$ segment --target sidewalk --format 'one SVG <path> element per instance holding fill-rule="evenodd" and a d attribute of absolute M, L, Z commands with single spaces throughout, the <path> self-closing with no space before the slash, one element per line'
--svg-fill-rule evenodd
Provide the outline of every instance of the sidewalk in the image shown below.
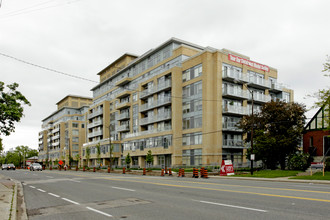
<path fill-rule="evenodd" d="M 1 212 L 0 218 L 1 220 L 5 220 L 12 219 L 12 220 L 16 219 L 16 213 L 17 193 L 17 187 L 15 182 L 4 176 L 0 174 L 0 214 Z"/>

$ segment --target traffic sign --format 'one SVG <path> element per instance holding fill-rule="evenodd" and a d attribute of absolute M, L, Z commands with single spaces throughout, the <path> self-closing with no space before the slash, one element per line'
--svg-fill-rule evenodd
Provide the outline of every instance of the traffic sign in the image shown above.
<path fill-rule="evenodd" d="M 234 167 L 233 169 L 232 161 L 230 160 L 222 160 L 222 163 L 220 171 L 220 176 L 234 175 Z"/>

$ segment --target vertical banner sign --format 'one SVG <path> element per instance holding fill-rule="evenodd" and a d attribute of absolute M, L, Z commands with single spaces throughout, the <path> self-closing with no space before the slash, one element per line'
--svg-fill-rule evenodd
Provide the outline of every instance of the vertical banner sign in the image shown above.
<path fill-rule="evenodd" d="M 261 64 L 257 63 L 253 61 L 242 58 L 231 54 L 228 54 L 228 59 L 231 61 L 242 64 L 249 66 L 253 68 L 268 72 L 270 71 L 270 68 L 268 66 Z"/>
<path fill-rule="evenodd" d="M 234 167 L 233 169 L 232 161 L 230 160 L 222 160 L 222 163 L 220 171 L 220 176 L 234 175 Z"/>

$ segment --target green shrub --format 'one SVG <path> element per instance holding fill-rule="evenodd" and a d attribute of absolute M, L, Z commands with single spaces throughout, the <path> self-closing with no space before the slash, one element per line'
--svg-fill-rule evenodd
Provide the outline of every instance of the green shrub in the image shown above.
<path fill-rule="evenodd" d="M 325 169 L 326 171 L 330 171 L 330 158 L 327 158 L 325 161 Z"/>
<path fill-rule="evenodd" d="M 309 154 L 301 153 L 297 153 L 290 155 L 290 156 L 288 160 L 288 169 L 293 170 L 301 170 L 303 171 L 307 169 L 309 165 L 308 161 L 309 157 Z"/>

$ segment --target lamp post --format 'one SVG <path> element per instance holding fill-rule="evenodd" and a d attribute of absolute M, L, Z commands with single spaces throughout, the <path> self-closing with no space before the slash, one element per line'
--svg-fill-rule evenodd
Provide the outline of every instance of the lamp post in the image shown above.
<path fill-rule="evenodd" d="M 251 153 L 250 157 L 251 165 L 251 175 L 253 175 L 253 162 L 255 158 L 254 159 L 253 148 L 253 140 L 254 118 L 254 103 L 253 90 L 250 90 L 246 85 L 246 87 L 251 94 L 252 102 L 252 111 L 251 115 L 252 119 L 251 136 Z"/>

